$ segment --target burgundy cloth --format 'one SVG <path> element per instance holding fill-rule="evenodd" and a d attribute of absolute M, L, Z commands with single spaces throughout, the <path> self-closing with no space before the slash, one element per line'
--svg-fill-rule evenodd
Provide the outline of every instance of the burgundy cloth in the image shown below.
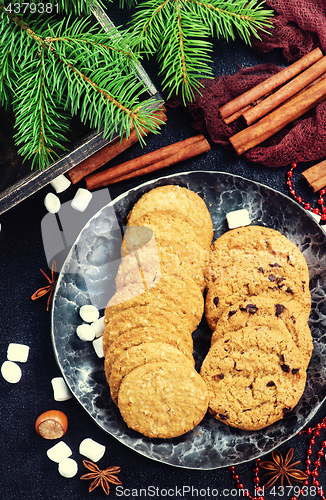
<path fill-rule="evenodd" d="M 274 10 L 273 27 L 270 35 L 260 32 L 261 41 L 254 39 L 252 41 L 253 46 L 258 49 L 267 52 L 275 48 L 281 48 L 285 59 L 290 62 L 298 59 L 313 49 L 318 46 L 326 53 L 326 2 L 323 0 L 267 0 L 266 5 Z"/>
<path fill-rule="evenodd" d="M 253 40 L 254 47 L 262 51 L 267 52 L 276 48 L 282 49 L 284 57 L 289 63 L 298 59 L 318 46 L 326 53 L 326 1 L 318 0 L 268 0 L 266 4 L 274 10 L 272 35 L 261 33 L 261 41 Z M 253 87 L 278 71 L 282 68 L 272 64 L 263 64 L 257 66 L 241 69 L 233 75 L 226 75 L 212 79 L 201 80 L 204 86 L 195 96 L 194 102 L 187 104 L 193 119 L 193 127 L 199 132 L 208 133 L 214 142 L 228 149 L 233 149 L 228 138 L 244 128 L 245 124 L 239 119 L 227 126 L 219 116 L 219 107 Z M 278 167 L 287 165 L 294 161 L 301 162 L 318 160 L 326 155 L 326 100 L 307 113 L 259 145 L 242 154 L 246 160 L 259 163 L 265 166 Z M 177 105 L 180 101 L 176 98 L 170 105 Z"/>

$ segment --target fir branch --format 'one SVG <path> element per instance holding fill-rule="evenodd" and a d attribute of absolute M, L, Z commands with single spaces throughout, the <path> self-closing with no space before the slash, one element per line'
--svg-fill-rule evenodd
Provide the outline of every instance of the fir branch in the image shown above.
<path fill-rule="evenodd" d="M 35 56 L 30 63 L 22 68 L 15 92 L 16 97 L 13 103 L 13 107 L 16 119 L 15 125 L 19 132 L 14 137 L 18 146 L 23 145 L 18 152 L 27 159 L 32 159 L 32 168 L 35 162 L 45 168 L 59 155 L 53 149 L 65 149 L 61 144 L 67 140 L 64 134 L 68 131 L 68 116 L 64 114 L 62 108 L 58 114 L 60 108 L 60 104 L 52 93 L 52 90 L 46 77 L 46 68 L 45 53 L 42 51 Z M 26 137 L 30 139 L 26 143 Z"/>
<path fill-rule="evenodd" d="M 67 117 L 79 114 L 82 121 L 91 127 L 103 131 L 103 135 L 110 139 L 116 134 L 129 136 L 131 127 L 135 128 L 141 141 L 145 142 L 140 132 L 143 127 L 156 133 L 161 123 L 152 114 L 152 109 L 157 102 L 146 98 L 145 89 L 133 70 L 134 65 L 138 63 L 139 57 L 130 52 L 130 36 L 113 28 L 108 32 L 97 33 L 89 18 L 74 20 L 69 16 L 59 21 L 53 18 L 46 19 L 29 15 L 21 16 L 5 11 L 3 3 L 0 7 L 4 14 L 0 20 L 0 28 L 8 34 L 8 41 L 0 46 L 0 58 L 9 52 L 9 66 L 4 72 L 0 98 L 3 102 L 7 100 L 9 94 L 5 92 L 5 76 L 10 74 L 13 97 L 13 108 L 16 118 L 16 144 L 21 146 L 19 151 L 25 158 L 32 159 L 32 166 L 37 165 L 40 169 L 48 166 L 59 150 L 64 150 L 65 135 L 68 129 Z"/>
<path fill-rule="evenodd" d="M 270 18 L 274 12 L 270 10 L 264 9 L 263 4 L 253 0 L 144 0 L 138 6 L 130 21 L 135 36 L 135 40 L 139 40 L 136 50 L 145 50 L 149 56 L 155 54 L 160 65 L 160 72 L 163 76 L 163 89 L 168 91 L 168 98 L 173 92 L 182 94 L 183 103 L 193 100 L 195 90 L 201 87 L 200 79 L 204 77 L 210 77 L 212 73 L 210 68 L 212 44 L 205 40 L 211 36 L 223 37 L 228 40 L 233 39 L 238 35 L 249 45 L 252 36 L 259 38 L 258 30 L 266 30 L 271 27 Z"/>

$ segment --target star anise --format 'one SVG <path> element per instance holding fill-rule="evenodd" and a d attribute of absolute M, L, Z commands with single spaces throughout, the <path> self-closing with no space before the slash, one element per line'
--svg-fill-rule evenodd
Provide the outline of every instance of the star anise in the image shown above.
<path fill-rule="evenodd" d="M 296 482 L 303 482 L 308 479 L 308 475 L 300 470 L 295 468 L 301 461 L 297 461 L 291 464 L 290 463 L 293 456 L 294 448 L 290 448 L 286 455 L 284 459 L 279 451 L 273 451 L 272 454 L 273 461 L 262 461 L 259 465 L 263 468 L 269 471 L 263 476 L 272 476 L 264 486 L 266 489 L 274 485 L 279 478 L 282 487 L 284 483 L 284 479 L 286 479 L 289 486 L 292 486 L 290 479 Z"/>
<path fill-rule="evenodd" d="M 118 485 L 122 484 L 120 480 L 115 475 L 121 471 L 120 467 L 114 466 L 108 467 L 107 469 L 101 470 L 97 465 L 90 461 L 84 460 L 83 462 L 84 466 L 92 472 L 83 475 L 80 479 L 93 480 L 89 488 L 89 492 L 93 491 L 96 487 L 100 485 L 103 489 L 107 496 L 109 495 L 110 487 L 109 485 L 110 483 Z"/>
<path fill-rule="evenodd" d="M 31 297 L 32 300 L 35 300 L 49 293 L 49 295 L 47 303 L 47 311 L 49 311 L 51 301 L 54 291 L 56 283 L 56 263 L 53 259 L 52 264 L 51 275 L 51 279 L 41 268 L 40 270 L 50 284 L 37 290 Z"/>

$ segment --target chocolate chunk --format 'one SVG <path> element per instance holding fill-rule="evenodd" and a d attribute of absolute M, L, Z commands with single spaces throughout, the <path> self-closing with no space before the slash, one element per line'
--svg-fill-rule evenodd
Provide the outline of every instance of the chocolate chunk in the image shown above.
<path fill-rule="evenodd" d="M 276 277 L 273 275 L 269 275 L 268 277 L 269 281 L 273 282 L 276 281 Z"/>
<path fill-rule="evenodd" d="M 267 387 L 271 387 L 276 385 L 275 384 L 273 381 L 269 381 L 266 385 Z"/>
<path fill-rule="evenodd" d="M 227 420 L 228 418 L 228 416 L 223 414 L 219 414 L 219 418 L 222 420 Z"/>
<path fill-rule="evenodd" d="M 294 374 L 294 375 L 298 373 L 300 369 L 301 368 L 295 368 L 297 369 L 292 369 L 292 374 Z"/>
<path fill-rule="evenodd" d="M 233 316 L 235 314 L 236 314 L 237 311 L 235 310 L 231 310 L 233 311 L 229 311 L 228 316 L 229 318 Z"/>
<path fill-rule="evenodd" d="M 264 269 L 261 267 L 259 267 L 258 270 L 262 273 L 264 273 Z"/>
<path fill-rule="evenodd" d="M 219 297 L 214 297 L 213 302 L 215 306 L 217 306 L 219 302 Z"/>
<path fill-rule="evenodd" d="M 250 313 L 251 314 L 253 314 L 257 312 L 258 311 L 258 307 L 254 304 L 247 304 L 246 309 L 246 311 Z"/>
<path fill-rule="evenodd" d="M 282 304 L 275 304 L 275 315 L 278 317 L 282 314 L 285 308 L 284 307 Z"/>
<path fill-rule="evenodd" d="M 282 364 L 281 367 L 284 372 L 288 373 L 290 372 L 290 368 L 289 365 L 285 364 Z"/>

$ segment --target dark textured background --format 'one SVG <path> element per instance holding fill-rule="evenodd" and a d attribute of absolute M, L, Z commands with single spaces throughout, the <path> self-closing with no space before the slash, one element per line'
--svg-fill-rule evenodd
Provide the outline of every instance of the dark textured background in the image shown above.
<path fill-rule="evenodd" d="M 21 364 L 23 375 L 19 384 L 9 384 L 0 376 L 0 500 L 75 500 L 83 498 L 101 499 L 106 496 L 100 488 L 88 494 L 89 483 L 78 479 L 85 471 L 78 450 L 79 444 L 84 438 L 90 437 L 106 446 L 106 453 L 98 464 L 102 468 L 118 464 L 121 468 L 120 478 L 124 488 L 130 489 L 131 498 L 141 494 L 140 489 L 153 485 L 158 488 L 181 488 L 186 485 L 195 490 L 182 497 L 178 492 L 168 498 L 210 498 L 209 489 L 235 488 L 231 473 L 227 468 L 213 471 L 195 471 L 171 467 L 148 459 L 125 447 L 97 427 L 75 399 L 60 403 L 53 401 L 51 378 L 61 375 L 53 354 L 50 332 L 50 313 L 46 311 L 46 297 L 35 302 L 29 298 L 39 288 L 48 284 L 41 273 L 40 268 L 48 272 L 41 234 L 41 220 L 47 214 L 42 201 L 51 187 L 42 190 L 1 216 L 0 249 L 1 253 L 0 270 L 0 365 L 5 360 L 9 341 L 30 345 L 30 355 L 26 364 Z M 164 174 L 193 170 L 214 170 L 232 173 L 263 183 L 287 194 L 286 179 L 287 168 L 274 169 L 246 163 L 234 153 L 212 145 L 212 149 L 207 154 L 174 167 L 167 168 Z M 78 475 L 71 479 L 64 478 L 59 475 L 56 464 L 47 458 L 46 450 L 55 443 L 39 438 L 34 429 L 34 423 L 39 414 L 51 408 L 59 409 L 65 412 L 69 421 L 69 428 L 64 440 L 71 448 L 79 467 Z M 240 42 L 215 42 L 214 57 L 214 75 L 231 74 L 239 68 L 269 61 L 284 65 L 284 61 L 279 53 L 264 55 L 245 46 Z M 191 118 L 186 108 L 167 108 L 168 120 L 160 135 L 149 137 L 143 150 L 137 145 L 112 162 L 116 164 L 131 158 L 188 137 L 195 133 L 191 126 Z M 286 452 L 292 445 L 295 449 L 294 460 L 301 460 L 303 469 L 308 439 L 305 435 L 296 437 L 283 444 L 280 451 Z M 109 188 L 111 199 L 140 183 L 162 176 L 161 172 L 133 181 L 121 183 Z M 254 494 L 253 472 L 254 462 L 250 461 L 236 468 L 246 487 Z M 317 198 L 300 178 L 299 172 L 311 165 L 305 164 L 298 167 L 295 181 L 301 194 L 316 205 Z M 145 68 L 160 91 L 160 86 L 154 61 L 144 63 Z M 77 187 L 72 187 L 60 196 L 62 203 L 73 197 Z M 320 481 L 326 485 L 325 463 L 322 457 Z M 311 423 L 316 423 L 324 417 L 324 405 Z M 234 489 L 228 495 L 221 492 L 219 498 L 237 497 Z M 291 490 L 286 490 L 282 498 L 292 498 Z M 268 494 L 265 498 L 278 498 L 282 496 L 279 489 L 276 496 Z M 110 494 L 111 498 L 117 498 L 114 485 Z M 165 491 L 158 495 L 154 494 L 151 498 L 163 498 Z M 315 498 L 312 489 L 305 498 Z M 109 9 L 109 14 L 119 24 L 119 16 L 115 19 Z M 319 439 L 326 439 L 326 430 Z"/>

